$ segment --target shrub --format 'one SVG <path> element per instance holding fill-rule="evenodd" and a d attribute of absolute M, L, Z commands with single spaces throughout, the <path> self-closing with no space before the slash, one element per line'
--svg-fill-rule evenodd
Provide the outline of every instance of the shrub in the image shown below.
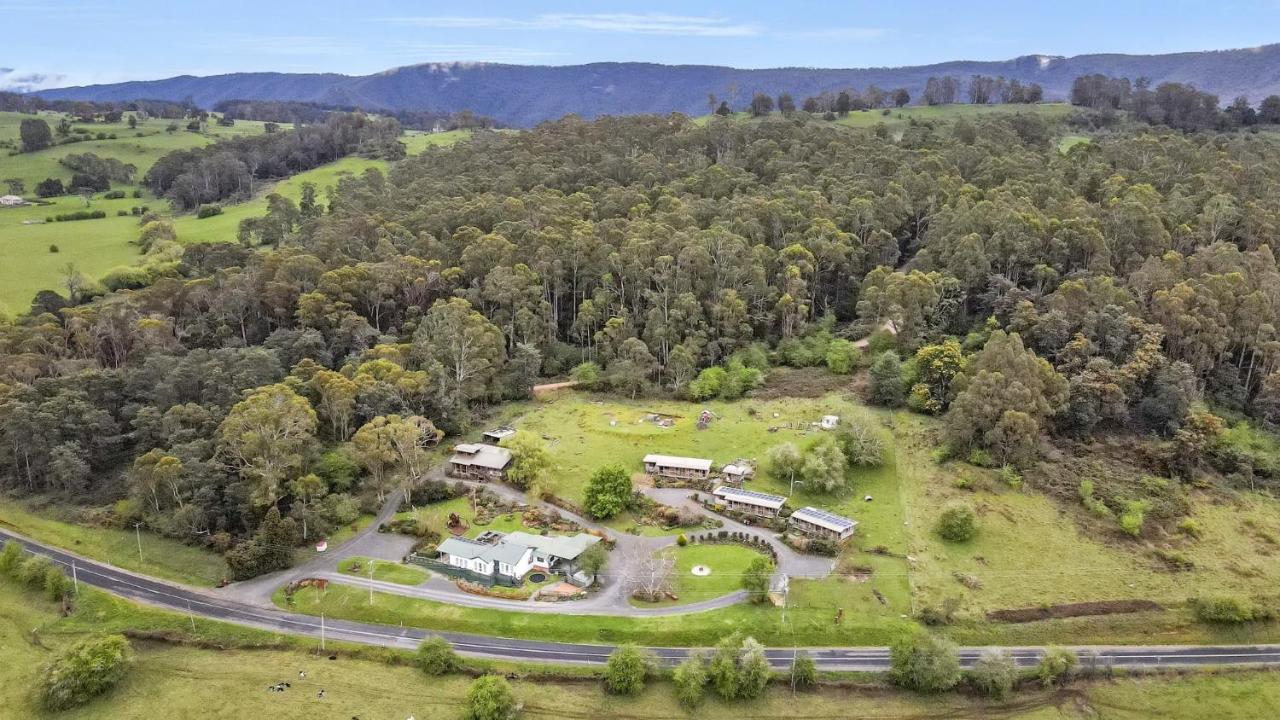
<path fill-rule="evenodd" d="M 124 676 L 131 659 L 130 647 L 127 639 L 119 634 L 84 639 L 60 652 L 43 668 L 37 682 L 37 692 L 42 705 L 51 710 L 60 710 L 83 704 L 113 687 Z"/>
<path fill-rule="evenodd" d="M 60 250 L 58 244 L 50 244 L 49 249 L 49 253 L 54 254 L 59 253 Z"/>
<path fill-rule="evenodd" d="M 1225 595 L 1196 598 L 1191 599 L 1190 604 L 1198 620 L 1222 624 L 1239 624 L 1259 620 L 1269 619 L 1272 613 L 1250 601 L 1239 597 Z"/>
<path fill-rule="evenodd" d="M 790 682 L 793 689 L 808 689 L 814 687 L 817 681 L 817 675 L 816 666 L 812 657 L 806 650 L 800 650 L 795 654 L 792 664 L 790 674 Z"/>
<path fill-rule="evenodd" d="M 1073 651 L 1058 647 L 1049 647 L 1045 652 L 1037 666 L 1035 673 L 1037 678 L 1047 687 L 1053 687 L 1067 683 L 1075 673 L 1078 663 L 1078 658 Z"/>
<path fill-rule="evenodd" d="M 65 575 L 66 574 L 56 567 L 50 567 L 46 572 L 43 582 L 43 589 L 46 595 L 51 601 L 59 602 L 72 593 L 74 587 L 72 580 Z"/>
<path fill-rule="evenodd" d="M 65 222 L 96 219 L 101 219 L 106 217 L 106 212 L 102 210 L 81 210 L 73 212 L 55 215 L 53 219 L 57 222 Z"/>
<path fill-rule="evenodd" d="M 1023 484 L 1023 477 L 1013 466 L 1006 464 L 1001 467 L 1000 472 L 1001 480 L 1010 487 L 1014 489 L 1020 489 Z"/>
<path fill-rule="evenodd" d="M 891 648 L 891 662 L 890 677 L 893 682 L 903 687 L 923 692 L 938 692 L 948 690 L 957 684 L 961 676 L 959 661 L 955 646 L 947 640 L 922 632 L 918 632 L 900 639 Z"/>
<path fill-rule="evenodd" d="M 677 537 L 676 541 L 678 546 L 683 547 L 687 546 L 688 542 L 688 539 L 684 533 L 680 533 Z"/>
<path fill-rule="evenodd" d="M 122 199 L 126 197 L 125 191 L 121 190 L 117 190 L 113 191 L 109 191 L 103 195 L 103 199 Z"/>
<path fill-rule="evenodd" d="M 200 206 L 197 212 L 197 219 L 204 219 L 222 214 L 223 208 L 217 204 L 207 204 Z"/>
<path fill-rule="evenodd" d="M 675 687 L 676 696 L 681 705 L 689 709 L 697 708 L 705 700 L 705 691 L 708 680 L 706 662 L 700 654 L 693 653 L 678 665 L 672 675 L 672 681 Z"/>
<path fill-rule="evenodd" d="M 1082 502 L 1089 511 L 1094 515 L 1098 517 L 1110 517 L 1112 514 L 1110 509 L 1100 500 L 1094 497 L 1094 483 L 1090 480 L 1082 480 L 1078 489 Z"/>
<path fill-rule="evenodd" d="M 1003 699 L 1010 693 L 1017 677 L 1017 671 L 1013 659 L 1002 649 L 988 649 L 983 652 L 967 675 L 968 682 L 973 689 L 983 695 L 997 699 Z"/>
<path fill-rule="evenodd" d="M 978 530 L 976 516 L 973 510 L 966 505 L 954 504 L 945 509 L 938 521 L 936 528 L 937 534 L 945 540 L 953 542 L 966 542 L 973 539 L 976 535 Z"/>
<path fill-rule="evenodd" d="M 653 659 L 647 652 L 631 644 L 620 646 L 609 656 L 604 673 L 605 686 L 609 692 L 621 695 L 636 695 L 643 691 L 646 680 L 653 666 Z"/>
<path fill-rule="evenodd" d="M 1192 518 L 1185 518 L 1178 523 L 1177 527 L 1179 531 L 1188 536 L 1197 539 L 1202 537 L 1203 531 L 1198 522 Z"/>
<path fill-rule="evenodd" d="M 719 696 L 725 700 L 732 700 L 739 696 L 739 680 L 738 657 L 743 643 L 741 634 L 733 633 L 719 642 L 707 668 L 707 676 L 711 685 Z"/>
<path fill-rule="evenodd" d="M 1140 535 L 1144 527 L 1146 513 L 1151 507 L 1150 502 L 1145 500 L 1133 500 L 1125 502 L 1125 510 L 1119 519 L 1120 530 L 1131 536 L 1136 537 Z"/>
<path fill-rule="evenodd" d="M 591 476 L 584 491 L 584 507 L 591 516 L 597 519 L 607 519 L 619 513 L 626 507 L 632 496 L 633 489 L 629 473 L 621 464 L 610 464 L 598 468 Z"/>
<path fill-rule="evenodd" d="M 902 375 L 902 365 L 897 353 L 891 350 L 887 350 L 878 354 L 869 371 L 869 401 L 874 404 L 889 407 L 899 407 L 905 402 L 905 390 Z"/>
<path fill-rule="evenodd" d="M 755 699 L 762 695 L 771 677 L 771 672 L 766 654 L 763 645 L 753 638 L 748 637 L 743 643 L 739 665 L 738 696 L 747 699 Z"/>
<path fill-rule="evenodd" d="M 0 552 L 0 572 L 10 576 L 16 576 L 24 558 L 24 552 L 21 544 L 15 540 L 9 540 L 4 543 L 3 548 Z"/>
<path fill-rule="evenodd" d="M 117 213 L 116 213 L 118 217 L 128 217 L 130 213 L 128 212 L 130 211 L 122 209 L 117 211 Z"/>
<path fill-rule="evenodd" d="M 56 570 L 50 558 L 42 556 L 30 556 L 19 565 L 18 577 L 25 585 L 37 589 L 43 588 L 46 576 L 50 570 Z"/>
<path fill-rule="evenodd" d="M 461 660 L 450 643 L 440 636 L 433 636 L 423 641 L 420 645 L 415 656 L 415 665 L 423 672 L 429 675 L 438 676 L 456 672 L 461 666 Z"/>
<path fill-rule="evenodd" d="M 518 715 L 519 708 L 510 686 L 504 678 L 493 675 L 485 675 L 475 680 L 467 690 L 465 719 L 470 720 L 510 720 Z"/>
<path fill-rule="evenodd" d="M 749 600 L 755 603 L 764 602 L 768 597 L 769 586 L 773 571 L 773 564 L 765 557 L 756 557 L 751 562 L 741 580 L 743 589 L 747 591 Z"/>
<path fill-rule="evenodd" d="M 829 371 L 835 374 L 846 375 L 854 371 L 861 362 L 862 352 L 852 341 L 844 339 L 835 339 L 829 344 L 825 355 L 825 362 Z"/>

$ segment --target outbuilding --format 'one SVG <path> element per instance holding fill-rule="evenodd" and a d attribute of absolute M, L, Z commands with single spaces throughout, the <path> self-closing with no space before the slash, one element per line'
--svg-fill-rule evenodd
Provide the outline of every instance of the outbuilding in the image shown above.
<path fill-rule="evenodd" d="M 858 522 L 817 508 L 807 506 L 796 511 L 790 516 L 789 521 L 791 528 L 805 535 L 841 542 L 847 539 L 855 532 Z"/>
<path fill-rule="evenodd" d="M 774 518 L 778 516 L 782 507 L 786 501 L 786 497 L 727 486 L 718 486 L 713 493 L 728 509 L 748 515 L 769 518 Z"/>
<path fill-rule="evenodd" d="M 676 479 L 706 479 L 710 474 L 713 462 L 709 459 L 693 458 L 655 454 L 649 454 L 644 457 L 643 462 L 648 475 Z"/>
<path fill-rule="evenodd" d="M 512 460 L 511 453 L 508 449 L 492 445 L 476 443 L 458 444 L 449 462 L 449 473 L 455 477 L 470 478 L 485 480 L 501 480 L 505 478 L 507 468 Z"/>
<path fill-rule="evenodd" d="M 485 431 L 482 436 L 483 442 L 493 445 L 498 445 L 504 440 L 512 436 L 516 433 L 515 429 L 508 426 L 504 426 Z"/>

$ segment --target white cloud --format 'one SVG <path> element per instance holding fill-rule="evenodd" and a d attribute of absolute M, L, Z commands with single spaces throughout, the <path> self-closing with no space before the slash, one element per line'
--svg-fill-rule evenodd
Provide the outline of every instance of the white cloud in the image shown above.
<path fill-rule="evenodd" d="M 609 13 L 595 14 L 553 13 L 524 18 L 485 16 L 427 16 L 388 18 L 388 22 L 419 27 L 454 29 L 538 30 L 577 30 L 601 32 L 658 35 L 678 35 L 712 37 L 739 37 L 759 35 L 763 30 L 756 24 L 736 23 L 720 17 L 657 14 Z"/>

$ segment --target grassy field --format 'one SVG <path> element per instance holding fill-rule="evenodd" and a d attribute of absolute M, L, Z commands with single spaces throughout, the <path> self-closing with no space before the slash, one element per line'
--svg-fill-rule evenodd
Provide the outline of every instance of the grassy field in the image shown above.
<path fill-rule="evenodd" d="M 227 568 L 222 557 L 214 553 L 147 532 L 141 532 L 142 559 L 138 552 L 138 536 L 131 530 L 83 525 L 50 517 L 46 513 L 33 511 L 16 500 L 5 497 L 0 504 L 0 525 L 33 539 L 66 549 L 89 558 L 107 562 L 121 568 L 197 586 L 214 586 L 227 575 Z"/>
<path fill-rule="evenodd" d="M 361 577 L 368 578 L 370 563 L 374 564 L 372 578 L 375 580 L 411 586 L 421 584 L 429 577 L 429 573 L 421 568 L 394 562 L 379 560 L 375 560 L 365 557 L 351 557 L 340 561 L 338 568 L 340 572 Z"/>
<path fill-rule="evenodd" d="M 197 619 L 195 635 L 205 648 L 134 640 L 135 663 L 119 686 L 83 707 L 51 715 L 37 707 L 30 692 L 41 666 L 59 648 L 90 632 L 163 631 L 177 638 L 189 634 L 188 619 L 92 593 L 83 594 L 72 616 L 63 619 L 43 597 L 0 580 L 0 718 L 95 718 L 129 720 L 154 717 L 249 718 L 460 718 L 469 677 L 427 678 L 414 669 L 373 660 L 380 650 L 342 651 L 335 661 L 310 649 L 309 640 L 282 646 L 269 634 Z M 757 701 L 727 705 L 711 699 L 693 715 L 710 720 L 788 718 L 831 720 L 858 717 L 910 720 L 974 720 L 997 717 L 1013 720 L 1135 720 L 1158 717 L 1168 720 L 1197 720 L 1204 717 L 1251 720 L 1280 714 L 1280 673 L 1257 672 L 1128 678 L 1077 684 L 1060 691 L 1024 689 L 1006 703 L 989 703 L 958 694 L 931 696 L 902 693 L 867 681 L 795 695 L 778 684 Z M 692 716 L 675 704 L 672 689 L 665 680 L 654 680 L 635 699 L 605 695 L 598 680 L 528 677 L 518 668 L 506 668 L 516 676 L 512 687 L 524 706 L 524 718 L 582 718 L 641 717 L 651 720 L 675 720 Z M 287 681 L 292 687 L 284 693 L 267 693 L 267 686 Z"/>
<path fill-rule="evenodd" d="M 83 200 L 77 196 L 50 198 L 46 204 L 0 209 L 0 314 L 13 315 L 25 311 L 36 292 L 47 289 L 62 291 L 63 270 L 69 265 L 93 280 L 114 268 L 135 263 L 140 255 L 134 243 L 139 229 L 136 217 L 119 217 L 116 212 L 144 205 L 161 214 L 170 215 L 169 203 L 142 190 L 142 198 L 131 197 L 143 175 L 157 159 L 170 151 L 200 147 L 225 138 L 263 133 L 263 122 L 240 121 L 226 129 L 210 122 L 207 133 L 164 132 L 168 122 L 152 118 L 130 131 L 125 123 L 76 125 L 96 132 L 117 133 L 117 140 L 92 140 L 57 146 L 36 153 L 0 154 L 0 179 L 15 177 L 25 180 L 27 198 L 34 198 L 34 184 L 50 176 L 69 181 L 72 172 L 57 162 L 68 154 L 90 152 L 134 164 L 138 169 L 135 184 L 113 184 L 113 189 L 125 190 L 127 197 L 119 200 L 92 199 L 91 209 L 106 211 L 105 219 L 44 224 L 44 218 L 85 208 Z M 370 168 L 388 169 L 385 161 L 350 157 L 275 183 L 264 183 L 252 200 L 226 206 L 224 214 L 200 220 L 192 213 L 173 216 L 180 242 L 235 242 L 240 220 L 265 214 L 267 195 L 274 191 L 297 201 L 304 181 L 314 183 L 322 200 L 326 189 L 335 186 L 342 175 L 361 173 Z M 409 154 L 417 154 L 429 147 L 451 144 L 468 135 L 463 130 L 443 133 L 408 133 L 403 139 Z M 28 115 L 0 112 L 0 140 L 17 138 L 19 122 Z M 57 123 L 57 115 L 46 115 L 51 125 Z M 58 252 L 49 251 L 56 244 Z"/>
<path fill-rule="evenodd" d="M 1280 534 L 1280 502 L 1259 495 L 1192 494 L 1192 517 L 1202 532 L 1199 540 L 1175 533 L 1158 541 L 1126 538 L 1110 523 L 1085 521 L 1083 508 L 1064 508 L 1042 493 L 1015 490 L 990 477 L 990 472 L 964 466 L 936 466 L 926 455 L 933 445 L 928 429 L 929 420 L 903 414 L 896 443 L 905 462 L 901 476 L 910 519 L 911 555 L 917 558 L 914 586 L 921 602 L 937 603 L 946 597 L 964 597 L 965 608 L 973 614 L 1000 608 L 1037 606 L 1043 604 L 1138 598 L 1170 605 L 1182 604 L 1188 596 L 1225 592 L 1245 594 L 1272 592 L 1280 585 L 1280 562 L 1275 562 Z M 932 531 L 941 510 L 955 501 L 972 505 L 980 516 L 980 532 L 973 541 L 959 544 L 942 542 Z M 1151 553 L 1157 542 L 1187 556 L 1195 568 L 1175 573 Z M 954 486 L 959 474 L 988 479 L 965 490 Z M 978 579 L 982 587 L 973 590 L 957 581 L 957 573 Z"/>
<path fill-rule="evenodd" d="M 741 589 L 742 577 L 753 560 L 762 554 L 744 547 L 735 545 L 714 545 L 690 545 L 675 549 L 676 559 L 674 593 L 678 599 L 652 603 L 631 600 L 638 607 L 645 607 L 689 604 L 727 595 Z M 710 569 L 710 575 L 697 576 L 691 571 L 699 565 Z"/>

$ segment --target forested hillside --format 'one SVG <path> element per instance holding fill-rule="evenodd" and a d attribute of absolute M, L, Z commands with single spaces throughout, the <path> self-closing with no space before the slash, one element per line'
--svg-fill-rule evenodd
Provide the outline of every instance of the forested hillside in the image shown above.
<path fill-rule="evenodd" d="M 1195 478 L 1208 469 L 1266 486 L 1276 469 L 1217 443 L 1224 423 L 1204 408 L 1280 422 L 1280 271 L 1271 248 L 1280 229 L 1280 149 L 1271 133 L 1187 134 L 1125 126 L 1060 154 L 1056 130 L 1035 114 L 1008 114 L 975 122 L 852 130 L 817 121 L 715 119 L 702 126 L 680 116 L 554 122 L 522 134 L 488 133 L 340 183 L 326 206 L 274 203 L 265 222 L 278 224 L 285 239 L 277 250 L 203 244 L 185 249 L 180 276 L 73 305 L 43 293 L 30 314 L 0 328 L 0 473 L 11 490 L 108 499 L 128 497 L 116 513 L 188 541 L 210 532 L 220 550 L 234 546 L 234 571 L 245 576 L 282 562 L 269 554 L 292 532 L 275 512 L 322 527 L 350 521 L 359 497 L 382 497 L 415 449 L 467 427 L 476 407 L 526 395 L 537 376 L 566 374 L 629 394 L 687 394 L 701 367 L 821 364 L 835 342 L 893 324 L 872 339 L 871 396 L 877 401 L 945 415 L 949 451 L 1017 466 L 1032 463 L 1044 439 L 1138 432 L 1169 439 L 1158 458 L 1173 476 Z"/>
<path fill-rule="evenodd" d="M 590 118 L 608 114 L 669 113 L 706 113 L 708 92 L 729 101 L 737 110 L 745 106 L 752 94 L 809 96 L 854 87 L 906 88 L 914 99 L 923 96 L 930 78 L 953 77 L 965 83 L 973 75 L 997 76 L 1043 86 L 1046 99 L 1064 99 L 1077 76 L 1094 73 L 1148 79 L 1153 86 L 1163 82 L 1183 82 L 1226 99 L 1244 95 L 1255 101 L 1280 91 L 1280 44 L 1255 48 L 1156 55 L 1097 54 L 1066 57 L 1031 55 L 1000 61 L 955 61 L 915 67 L 838 69 L 797 67 L 745 69 L 708 65 L 665 65 L 650 63 L 599 63 L 559 66 L 525 66 L 488 63 L 429 63 L 396 68 L 366 76 L 270 73 L 243 73 L 202 77 L 184 76 L 158 80 L 44 90 L 38 94 L 49 99 L 114 101 L 154 98 L 176 101 L 191 98 L 204 108 L 229 99 L 303 101 L 376 110 L 423 110 L 447 113 L 469 110 L 521 128 L 571 113 Z"/>

